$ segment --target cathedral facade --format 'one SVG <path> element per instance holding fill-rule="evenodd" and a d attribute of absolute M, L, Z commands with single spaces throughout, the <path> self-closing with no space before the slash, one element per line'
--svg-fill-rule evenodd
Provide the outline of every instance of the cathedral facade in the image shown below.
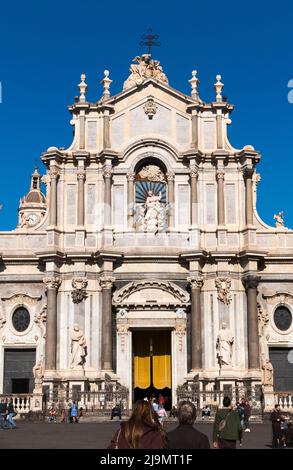
<path fill-rule="evenodd" d="M 51 147 L 40 156 L 46 170 L 42 178 L 37 169 L 32 174 L 30 191 L 20 201 L 18 226 L 13 231 L 0 233 L 0 394 L 31 393 L 38 396 L 46 390 L 77 387 L 81 391 L 95 392 L 103 389 L 107 381 L 128 391 L 130 406 L 136 398 L 159 392 L 170 396 L 176 404 L 178 390 L 196 383 L 199 391 L 226 390 L 242 385 L 259 386 L 272 395 L 276 390 L 293 390 L 293 374 L 290 351 L 293 346 L 293 230 L 286 229 L 281 212 L 276 217 L 276 227 L 270 227 L 262 221 L 256 210 L 257 185 L 260 179 L 255 170 L 261 156 L 250 144 L 236 150 L 229 141 L 227 130 L 233 108 L 222 95 L 221 75 L 216 77 L 214 102 L 206 103 L 199 96 L 197 72 L 192 71 L 190 97 L 171 87 L 159 61 L 146 54 L 135 58 L 121 92 L 111 97 L 109 71 L 103 73 L 101 98 L 95 103 L 87 102 L 85 76 L 81 76 L 79 95 L 70 107 L 75 138 L 68 149 Z"/>

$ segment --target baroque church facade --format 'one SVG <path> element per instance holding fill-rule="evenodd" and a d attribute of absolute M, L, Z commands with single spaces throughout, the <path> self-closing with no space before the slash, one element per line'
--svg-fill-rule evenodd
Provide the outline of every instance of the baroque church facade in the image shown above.
<path fill-rule="evenodd" d="M 236 150 L 229 141 L 227 130 L 233 108 L 222 95 L 221 76 L 216 77 L 214 102 L 206 103 L 199 96 L 197 72 L 192 71 L 190 97 L 171 87 L 159 61 L 145 54 L 135 58 L 121 92 L 111 97 L 109 71 L 103 73 L 101 98 L 95 103 L 87 101 L 85 75 L 80 76 L 79 95 L 69 108 L 75 138 L 68 149 L 51 147 L 40 157 L 47 171 L 42 177 L 35 168 L 29 193 L 20 201 L 18 226 L 13 231 L 0 233 L 0 394 L 33 393 L 36 398 L 45 391 L 63 388 L 94 392 L 104 389 L 106 382 L 129 391 L 129 403 L 152 392 L 164 392 L 176 403 L 178 390 L 196 384 L 199 391 L 227 390 L 240 386 L 259 386 L 272 398 L 274 390 L 293 390 L 293 374 L 289 357 L 293 342 L 293 231 L 285 228 L 281 212 L 276 218 L 276 227 L 270 227 L 261 220 L 256 210 L 256 194 L 259 176 L 255 170 L 261 156 L 250 144 Z M 41 401 L 34 401 L 35 410 Z"/>

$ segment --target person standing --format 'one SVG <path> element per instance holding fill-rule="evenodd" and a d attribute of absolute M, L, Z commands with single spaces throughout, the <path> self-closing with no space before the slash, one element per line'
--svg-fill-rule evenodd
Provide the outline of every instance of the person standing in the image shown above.
<path fill-rule="evenodd" d="M 249 421 L 249 419 L 251 415 L 251 408 L 249 402 L 246 400 L 245 400 L 243 405 L 244 415 L 244 432 L 250 432 Z"/>
<path fill-rule="evenodd" d="M 134 405 L 132 414 L 130 418 L 127 422 L 122 423 L 120 429 L 116 432 L 107 449 L 162 449 L 167 447 L 167 441 L 166 434 L 159 424 L 157 416 L 154 411 L 152 405 L 148 402 L 144 400 L 138 400 Z"/>
<path fill-rule="evenodd" d="M 5 421 L 7 410 L 7 403 L 2 400 L 4 399 L 1 399 L 0 406 L 0 430 L 8 429 L 7 428 L 5 425 Z"/>
<path fill-rule="evenodd" d="M 274 409 L 271 414 L 270 419 L 272 423 L 272 435 L 273 433 L 272 446 L 273 448 L 277 448 L 280 447 L 281 443 L 282 434 L 281 425 L 282 417 L 281 413 L 280 406 L 279 404 L 276 404 Z"/>
<path fill-rule="evenodd" d="M 193 403 L 189 401 L 183 401 L 179 403 L 177 416 L 179 421 L 179 426 L 173 430 L 167 433 L 169 444 L 169 449 L 210 449 L 209 441 L 207 436 L 194 428 L 193 425 L 196 419 L 196 409 Z"/>
<path fill-rule="evenodd" d="M 8 423 L 11 428 L 12 429 L 16 429 L 17 426 L 16 425 L 13 419 L 13 417 L 15 417 L 17 413 L 15 411 L 12 398 L 11 398 L 8 404 L 7 409 L 7 419 Z"/>
<path fill-rule="evenodd" d="M 238 439 L 241 444 L 242 434 L 242 429 L 238 412 L 233 410 L 231 406 L 231 402 L 230 398 L 226 396 L 223 400 L 223 408 L 217 410 L 214 423 L 213 432 L 213 447 L 221 449 L 236 449 L 236 443 Z"/>
<path fill-rule="evenodd" d="M 163 426 L 164 418 L 167 417 L 167 414 L 165 409 L 163 405 L 164 404 L 160 404 L 158 408 L 158 411 L 157 411 L 159 423 L 160 423 L 162 427 Z"/>
<path fill-rule="evenodd" d="M 74 400 L 71 407 L 71 416 L 72 420 L 71 422 L 79 423 L 78 422 L 78 409 L 76 404 Z"/>

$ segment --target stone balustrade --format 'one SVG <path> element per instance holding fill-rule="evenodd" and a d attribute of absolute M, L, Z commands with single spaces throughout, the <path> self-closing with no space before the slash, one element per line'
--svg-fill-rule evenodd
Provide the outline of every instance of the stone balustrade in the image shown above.
<path fill-rule="evenodd" d="M 281 410 L 284 411 L 293 412 L 293 394 L 292 390 L 291 392 L 287 391 L 289 392 L 274 392 L 274 396 L 275 404 L 280 404 Z"/>
<path fill-rule="evenodd" d="M 0 395 L 0 400 L 4 400 L 3 401 L 8 403 L 12 397 L 15 411 L 17 411 L 19 415 L 20 414 L 25 414 L 29 412 L 31 410 L 33 401 L 33 394 L 4 394 Z"/>

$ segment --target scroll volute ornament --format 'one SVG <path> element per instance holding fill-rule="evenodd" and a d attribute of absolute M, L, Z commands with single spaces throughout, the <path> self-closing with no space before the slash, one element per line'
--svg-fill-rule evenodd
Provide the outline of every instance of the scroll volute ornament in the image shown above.
<path fill-rule="evenodd" d="M 218 299 L 222 302 L 227 305 L 229 305 L 232 299 L 232 297 L 230 293 L 231 285 L 231 279 L 227 277 L 217 277 L 215 280 L 215 285 L 217 289 L 218 293 Z"/>

